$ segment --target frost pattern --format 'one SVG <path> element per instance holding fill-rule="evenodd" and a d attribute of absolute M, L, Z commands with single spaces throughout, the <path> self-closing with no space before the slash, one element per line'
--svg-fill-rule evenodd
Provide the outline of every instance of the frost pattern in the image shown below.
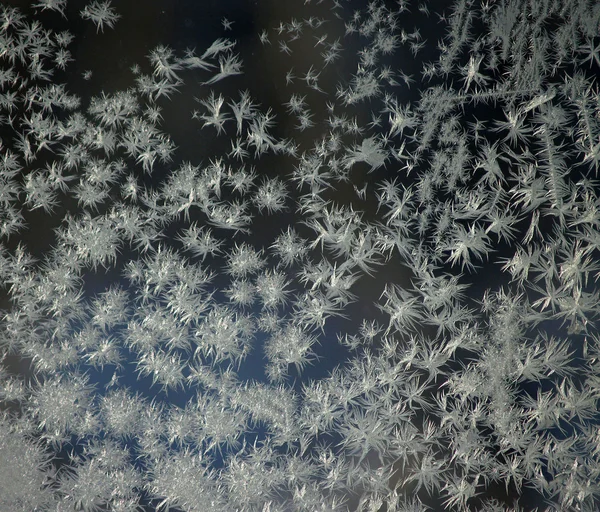
<path fill-rule="evenodd" d="M 93 22 L 99 49 L 129 23 L 109 1 L 94 1 L 74 10 L 66 0 L 41 0 L 28 8 L 0 7 L 0 277 L 0 509 L 4 511 L 364 511 L 596 511 L 600 506 L 600 336 L 598 332 L 600 259 L 600 96 L 593 78 L 600 69 L 600 5 L 585 0 L 457 0 L 450 6 L 443 2 L 323 0 L 288 6 L 294 16 L 256 26 L 242 44 L 232 36 L 245 21 L 216 16 L 214 40 L 182 50 L 160 41 L 127 71 L 127 87 L 104 86 L 90 68 L 78 76 L 72 72 L 95 62 L 75 62 L 76 35 L 53 28 L 81 18 Z M 182 128 L 195 137 L 192 149 L 181 134 Z"/>

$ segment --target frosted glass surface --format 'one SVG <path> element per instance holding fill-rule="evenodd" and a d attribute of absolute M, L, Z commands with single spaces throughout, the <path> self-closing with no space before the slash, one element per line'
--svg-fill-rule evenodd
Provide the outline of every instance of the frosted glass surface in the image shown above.
<path fill-rule="evenodd" d="M 600 509 L 600 337 L 598 333 L 600 258 L 600 96 L 595 78 L 600 70 L 600 3 L 592 1 L 554 0 L 363 1 L 347 0 L 43 0 L 7 1 L 0 6 L 0 511 L 378 512 L 457 511 L 596 511 Z"/>

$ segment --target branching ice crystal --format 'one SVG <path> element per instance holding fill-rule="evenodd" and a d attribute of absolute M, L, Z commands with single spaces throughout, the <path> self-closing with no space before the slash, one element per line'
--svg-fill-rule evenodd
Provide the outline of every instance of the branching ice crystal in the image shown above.
<path fill-rule="evenodd" d="M 42 0 L 23 7 L 0 6 L 0 511 L 398 512 L 435 510 L 478 511 L 597 511 L 600 507 L 600 333 L 600 264 L 600 95 L 594 79 L 600 70 L 600 5 L 594 1 L 548 0 L 364 1 L 247 2 L 193 5 L 169 2 Z M 148 13 L 144 34 L 131 25 Z"/>

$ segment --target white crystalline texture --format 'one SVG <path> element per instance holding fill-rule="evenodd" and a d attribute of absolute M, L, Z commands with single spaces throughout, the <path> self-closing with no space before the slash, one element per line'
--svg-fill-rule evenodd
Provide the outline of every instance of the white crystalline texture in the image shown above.
<path fill-rule="evenodd" d="M 252 23 L 206 1 L 195 15 L 191 6 L 139 2 L 41 0 L 24 9 L 0 6 L 0 511 L 221 511 L 226 512 L 341 511 L 600 511 L 600 296 L 597 284 L 600 274 L 600 95 L 595 78 L 600 72 L 600 5 L 596 2 L 517 0 L 436 2 L 323 0 L 286 3 L 285 10 L 261 1 Z M 157 41 L 165 31 L 127 26 L 141 9 L 160 26 L 174 26 L 175 41 Z"/>

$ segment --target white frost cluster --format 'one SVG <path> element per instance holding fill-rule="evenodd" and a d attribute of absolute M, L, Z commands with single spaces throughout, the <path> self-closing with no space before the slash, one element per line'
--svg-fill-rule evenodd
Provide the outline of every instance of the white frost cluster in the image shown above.
<path fill-rule="evenodd" d="M 566 511 L 590 512 L 600 510 L 600 291 L 597 285 L 600 274 L 600 95 L 594 77 L 600 70 L 600 4 L 589 0 L 457 0 L 453 2 L 326 0 L 285 3 L 292 16 L 259 27 L 240 44 L 234 37 L 243 20 L 215 22 L 223 36 L 182 52 L 161 41 L 127 72 L 128 87 L 106 90 L 92 70 L 94 61 L 75 63 L 75 35 L 47 27 L 90 19 L 99 42 L 127 28 L 117 11 L 122 2 L 94 1 L 74 12 L 65 0 L 42 0 L 24 9 L 0 6 L 0 511 L 129 511 L 269 512 Z M 195 148 L 179 137 L 185 124 Z M 189 106 L 186 119 L 177 116 L 183 102 Z"/>

